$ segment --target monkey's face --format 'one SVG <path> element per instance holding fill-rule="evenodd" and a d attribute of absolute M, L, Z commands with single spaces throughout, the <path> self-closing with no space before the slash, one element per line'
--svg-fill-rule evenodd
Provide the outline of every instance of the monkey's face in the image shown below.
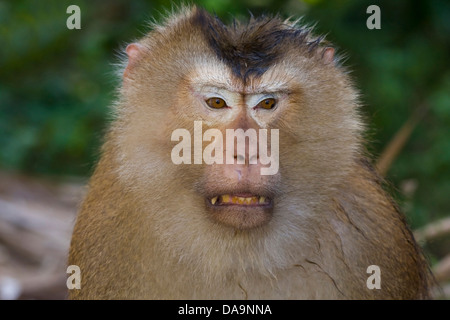
<path fill-rule="evenodd" d="M 211 41 L 209 32 L 193 17 L 188 17 L 162 31 L 155 32 L 141 44 L 129 46 L 129 59 L 123 91 L 128 109 L 122 111 L 127 120 L 121 123 L 124 133 L 122 137 L 122 162 L 128 174 L 121 174 L 131 180 L 135 187 L 149 191 L 149 198 L 161 200 L 164 210 L 170 208 L 183 219 L 238 229 L 251 229 L 291 224 L 296 219 L 313 215 L 318 203 L 328 196 L 351 165 L 355 152 L 359 145 L 359 132 L 361 128 L 356 109 L 356 97 L 346 76 L 333 62 L 333 52 L 318 47 L 308 48 L 306 35 L 300 38 L 305 44 L 299 44 L 291 39 L 296 36 L 293 27 L 283 24 L 273 25 L 261 23 L 248 30 L 228 30 L 231 36 L 224 34 Z M 165 194 L 169 183 L 176 186 L 177 192 L 175 206 L 173 194 Z M 284 33 L 287 40 L 279 43 L 276 51 L 271 43 Z"/>
<path fill-rule="evenodd" d="M 194 182 L 195 189 L 204 199 L 206 211 L 215 220 L 228 226 L 241 229 L 254 228 L 268 223 L 272 216 L 276 201 L 279 179 L 279 145 L 278 132 L 272 132 L 271 123 L 275 120 L 288 96 L 281 88 L 274 87 L 257 89 L 246 87 L 240 80 L 235 78 L 225 66 L 210 68 L 205 66 L 196 69 L 181 86 L 187 86 L 186 95 L 180 98 L 189 101 L 189 119 L 184 119 L 186 124 L 192 119 L 199 120 L 203 134 L 201 153 L 203 157 L 200 178 Z M 206 75 L 214 73 L 213 77 Z"/>

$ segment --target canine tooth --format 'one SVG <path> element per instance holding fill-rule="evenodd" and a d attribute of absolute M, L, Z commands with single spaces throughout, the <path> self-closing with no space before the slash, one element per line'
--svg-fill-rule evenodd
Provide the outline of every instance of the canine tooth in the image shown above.
<path fill-rule="evenodd" d="M 265 203 L 265 197 L 261 196 L 259 199 L 259 203 L 261 204 Z"/>
<path fill-rule="evenodd" d="M 214 205 L 216 202 L 218 198 L 217 196 L 211 199 L 211 203 Z"/>
<path fill-rule="evenodd" d="M 224 203 L 228 203 L 230 200 L 230 196 L 228 195 L 222 195 L 221 198 L 222 198 L 222 202 Z"/>

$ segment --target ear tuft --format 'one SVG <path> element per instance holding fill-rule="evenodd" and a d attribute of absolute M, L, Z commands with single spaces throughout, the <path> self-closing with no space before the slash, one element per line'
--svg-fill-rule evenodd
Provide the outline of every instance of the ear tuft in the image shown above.
<path fill-rule="evenodd" d="M 132 43 L 127 46 L 126 51 L 128 58 L 128 63 L 126 68 L 124 72 L 124 78 L 128 78 L 130 73 L 137 62 L 141 57 L 143 53 L 144 49 L 143 45 L 142 45 L 138 43 Z"/>
<path fill-rule="evenodd" d="M 322 54 L 322 58 L 325 63 L 325 64 L 329 64 L 334 62 L 335 50 L 335 49 L 331 47 L 327 47 L 323 49 Z"/>

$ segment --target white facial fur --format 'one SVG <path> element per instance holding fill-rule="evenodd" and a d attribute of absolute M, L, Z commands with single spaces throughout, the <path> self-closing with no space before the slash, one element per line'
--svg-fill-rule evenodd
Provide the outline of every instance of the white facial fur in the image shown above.
<path fill-rule="evenodd" d="M 233 76 L 230 70 L 224 65 L 220 63 L 216 64 L 200 65 L 196 70 L 195 74 L 191 79 L 191 92 L 198 100 L 201 107 L 198 111 L 203 114 L 203 117 L 208 125 L 213 125 L 218 119 L 222 122 L 231 122 L 239 115 L 243 108 L 247 111 L 247 115 L 253 119 L 261 128 L 266 128 L 268 124 L 285 105 L 288 97 L 288 77 L 274 79 L 273 73 L 269 72 L 270 82 L 261 79 L 260 85 L 252 82 L 245 86 L 237 86 L 231 80 Z M 215 97 L 223 99 L 229 108 L 213 109 L 208 106 L 205 101 Z M 270 110 L 259 108 L 255 108 L 257 104 L 267 98 L 274 98 L 276 101 L 276 106 Z"/>

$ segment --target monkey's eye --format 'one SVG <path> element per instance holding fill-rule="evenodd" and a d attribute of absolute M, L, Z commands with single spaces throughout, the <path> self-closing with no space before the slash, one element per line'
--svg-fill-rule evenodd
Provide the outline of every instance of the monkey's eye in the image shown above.
<path fill-rule="evenodd" d="M 209 107 L 217 109 L 223 108 L 228 106 L 227 105 L 226 102 L 222 99 L 217 97 L 213 97 L 206 100 L 206 104 L 207 103 Z"/>
<path fill-rule="evenodd" d="M 276 100 L 273 98 L 267 98 L 258 103 L 256 107 L 266 109 L 272 109 L 274 108 L 276 104 Z"/>

